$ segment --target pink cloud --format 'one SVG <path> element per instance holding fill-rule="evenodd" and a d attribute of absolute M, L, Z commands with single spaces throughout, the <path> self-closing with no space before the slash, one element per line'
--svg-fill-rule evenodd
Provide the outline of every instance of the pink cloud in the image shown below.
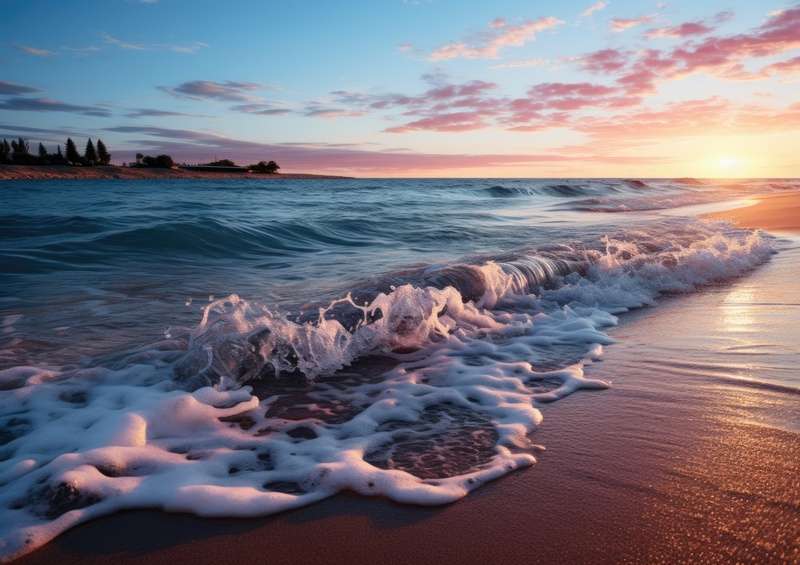
<path fill-rule="evenodd" d="M 660 38 L 682 38 L 692 36 L 709 34 L 714 29 L 701 22 L 686 22 L 676 26 L 652 29 L 645 34 L 649 39 Z"/>
<path fill-rule="evenodd" d="M 620 114 L 586 118 L 575 124 L 575 129 L 604 142 L 640 142 L 644 139 L 658 140 L 720 134 L 749 133 L 762 133 L 770 131 L 791 131 L 800 126 L 800 102 L 784 108 L 752 105 L 739 105 L 720 97 L 674 102 L 658 109 L 648 109 Z"/>
<path fill-rule="evenodd" d="M 581 17 L 589 17 L 594 13 L 598 11 L 602 10 L 606 8 L 608 4 L 608 2 L 601 0 L 599 0 L 585 9 L 581 13 Z"/>
<path fill-rule="evenodd" d="M 611 73 L 620 70 L 625 67 L 628 61 L 628 55 L 620 50 L 610 48 L 592 52 L 580 58 L 579 60 L 583 69 L 591 72 L 600 73 Z"/>
<path fill-rule="evenodd" d="M 654 16 L 646 15 L 636 18 L 616 18 L 611 20 L 611 30 L 615 32 L 622 32 L 645 23 L 651 22 Z"/>
<path fill-rule="evenodd" d="M 478 129 L 488 126 L 485 122 L 483 113 L 476 111 L 470 112 L 457 112 L 440 114 L 410 122 L 403 125 L 385 129 L 385 131 L 391 133 L 404 133 L 422 130 L 441 132 L 457 132 Z"/>
<path fill-rule="evenodd" d="M 589 97 L 598 96 L 605 96 L 615 92 L 615 88 L 611 87 L 584 82 L 580 83 L 542 83 L 534 86 L 528 92 L 529 96 L 534 97 L 553 98 L 575 96 Z"/>
<path fill-rule="evenodd" d="M 768 76 L 776 74 L 785 75 L 800 75 L 800 55 L 793 58 L 768 65 L 761 70 L 762 75 Z"/>
<path fill-rule="evenodd" d="M 449 60 L 458 58 L 471 59 L 490 59 L 498 57 L 500 51 L 508 47 L 520 47 L 533 40 L 539 32 L 556 27 L 564 22 L 554 17 L 543 17 L 536 20 L 530 20 L 517 25 L 510 25 L 503 18 L 498 18 L 490 22 L 488 31 L 481 33 L 472 41 L 451 42 L 436 49 L 429 55 L 429 59 L 433 61 Z"/>
<path fill-rule="evenodd" d="M 782 11 L 772 16 L 753 32 L 724 37 L 710 37 L 697 44 L 691 44 L 673 51 L 671 56 L 681 65 L 680 72 L 686 74 L 701 70 L 734 77 L 741 73 L 740 62 L 747 57 L 764 57 L 778 54 L 800 47 L 800 6 Z"/>

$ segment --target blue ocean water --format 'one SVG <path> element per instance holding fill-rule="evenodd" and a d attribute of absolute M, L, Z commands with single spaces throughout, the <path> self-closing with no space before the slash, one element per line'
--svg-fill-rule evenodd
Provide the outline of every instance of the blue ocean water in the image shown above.
<path fill-rule="evenodd" d="M 148 342 L 173 325 L 194 325 L 209 298 L 235 294 L 290 310 L 304 303 L 339 298 L 360 281 L 418 266 L 454 263 L 472 256 L 494 256 L 551 243 L 570 245 L 640 221 L 653 214 L 607 214 L 612 211 L 650 210 L 731 197 L 737 192 L 759 191 L 770 186 L 738 186 L 723 188 L 671 181 L 577 180 L 380 180 L 184 181 L 71 181 L 5 182 L 0 187 L 3 214 L 0 218 L 0 313 L 18 317 L 4 338 L 29 341 L 17 354 L 0 353 L 0 366 L 71 361 Z"/>
<path fill-rule="evenodd" d="M 261 515 L 304 504 L 346 489 L 429 505 L 455 500 L 488 480 L 534 462 L 537 448 L 528 437 L 542 419 L 538 407 L 581 389 L 607 388 L 603 380 L 585 378 L 584 369 L 613 341 L 606 332 L 626 311 L 655 304 L 665 295 L 689 293 L 740 278 L 770 260 L 782 243 L 768 234 L 696 219 L 696 211 L 758 193 L 800 190 L 800 180 L 599 179 L 286 180 L 0 182 L 0 418 L 4 428 L 0 450 L 0 554 L 14 555 L 41 544 L 72 525 L 122 508 L 153 507 L 229 516 Z"/>

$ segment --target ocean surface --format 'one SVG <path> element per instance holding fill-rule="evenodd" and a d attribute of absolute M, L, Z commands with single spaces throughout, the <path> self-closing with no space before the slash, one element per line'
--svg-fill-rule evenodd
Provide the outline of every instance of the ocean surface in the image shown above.
<path fill-rule="evenodd" d="M 583 388 L 601 404 L 610 382 L 596 367 L 630 311 L 657 319 L 661 302 L 692 294 L 720 292 L 784 255 L 782 286 L 792 286 L 790 272 L 800 272 L 796 240 L 698 219 L 697 214 L 768 192 L 800 191 L 799 180 L 592 179 L 560 180 L 344 180 L 78 181 L 0 182 L 0 557 L 25 553 L 80 522 L 125 508 L 156 508 L 219 516 L 257 516 L 301 506 L 346 490 L 417 504 L 441 504 L 461 498 L 485 482 L 535 463 L 541 408 Z M 780 324 L 759 326 L 757 335 L 732 334 L 747 323 L 746 294 L 732 297 L 731 319 L 702 325 L 680 350 L 660 350 L 658 335 L 638 336 L 637 369 L 659 366 L 655 379 L 690 365 L 700 379 L 728 379 L 795 395 L 800 394 L 796 340 Z M 731 365 L 711 367 L 706 353 L 724 343 Z M 752 364 L 734 365 L 747 354 L 769 360 L 753 375 Z M 773 315 L 798 304 L 774 302 Z"/>

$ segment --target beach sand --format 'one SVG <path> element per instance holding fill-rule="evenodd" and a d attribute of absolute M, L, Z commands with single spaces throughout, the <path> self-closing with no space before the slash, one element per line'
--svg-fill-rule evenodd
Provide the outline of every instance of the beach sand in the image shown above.
<path fill-rule="evenodd" d="M 262 174 L 251 173 L 194 171 L 182 169 L 137 168 L 133 167 L 107 166 L 89 167 L 51 166 L 0 165 L 0 180 L 26 180 L 87 179 L 113 179 L 132 180 L 157 179 L 161 180 L 178 179 L 256 179 L 261 180 L 294 179 L 310 179 L 319 178 L 323 179 L 350 178 L 346 177 L 300 173 Z"/>
<path fill-rule="evenodd" d="M 18 562 L 22 564 L 178 563 L 209 564 L 254 562 L 297 563 L 658 563 L 799 562 L 800 550 L 800 391 L 793 382 L 800 346 L 793 337 L 800 319 L 800 286 L 792 283 L 800 257 L 800 249 L 778 254 L 773 261 L 743 279 L 691 295 L 665 299 L 657 307 L 630 313 L 612 333 L 620 342 L 608 348 L 605 360 L 588 367 L 587 374 L 614 382 L 608 391 L 580 392 L 544 408 L 544 422 L 532 438 L 547 447 L 536 465 L 486 485 L 457 503 L 442 507 L 422 508 L 345 494 L 309 507 L 262 519 L 207 519 L 149 511 L 123 513 L 80 526 Z"/>
<path fill-rule="evenodd" d="M 743 227 L 752 228 L 758 228 L 770 231 L 800 232 L 800 193 L 774 194 L 754 197 L 751 205 L 705 215 L 706 218 L 729 221 Z"/>

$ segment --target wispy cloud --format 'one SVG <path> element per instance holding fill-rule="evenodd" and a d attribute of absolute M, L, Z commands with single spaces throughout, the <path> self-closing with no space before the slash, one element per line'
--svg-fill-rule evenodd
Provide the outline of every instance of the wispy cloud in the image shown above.
<path fill-rule="evenodd" d="M 101 36 L 105 42 L 105 43 L 116 46 L 122 49 L 129 50 L 144 50 L 147 48 L 142 44 L 135 43 L 124 41 L 104 32 Z"/>
<path fill-rule="evenodd" d="M 708 34 L 714 30 L 702 22 L 686 22 L 676 26 L 672 26 L 653 29 L 647 32 L 645 36 L 650 39 L 661 38 L 681 38 Z"/>
<path fill-rule="evenodd" d="M 734 13 L 730 11 L 722 11 L 708 19 L 685 22 L 678 25 L 651 29 L 645 35 L 649 39 L 664 38 L 678 39 L 695 36 L 705 35 L 714 31 L 717 26 L 730 20 L 734 17 Z"/>
<path fill-rule="evenodd" d="M 15 47 L 20 51 L 29 55 L 37 57 L 50 57 L 55 55 L 56 53 L 50 50 L 26 45 L 16 45 Z"/>
<path fill-rule="evenodd" d="M 90 45 L 88 46 L 82 47 L 62 46 L 60 49 L 63 51 L 73 53 L 77 55 L 87 55 L 91 53 L 95 53 L 101 51 L 101 47 Z"/>
<path fill-rule="evenodd" d="M 139 108 L 137 109 L 132 109 L 124 116 L 130 118 L 161 117 L 209 117 L 209 116 L 173 111 L 148 108 Z"/>
<path fill-rule="evenodd" d="M 47 98 L 32 98 L 14 97 L 0 101 L 0 110 L 4 110 L 18 112 L 22 111 L 33 112 L 60 112 L 80 114 L 80 115 L 98 117 L 110 117 L 111 113 L 107 108 L 100 106 L 87 106 L 71 104 Z"/>
<path fill-rule="evenodd" d="M 303 114 L 307 117 L 314 117 L 327 118 L 331 119 L 345 117 L 357 117 L 363 115 L 364 112 L 342 108 L 333 107 L 311 103 L 304 109 Z"/>
<path fill-rule="evenodd" d="M 635 18 L 615 18 L 611 20 L 610 26 L 612 31 L 619 33 L 646 23 L 648 23 L 654 19 L 654 16 L 650 15 L 645 15 Z"/>
<path fill-rule="evenodd" d="M 231 81 L 219 82 L 207 80 L 196 80 L 182 83 L 175 87 L 160 86 L 159 89 L 176 97 L 200 100 L 202 99 L 233 102 L 262 103 L 263 99 L 253 93 L 264 88 L 264 86 L 258 83 Z"/>
<path fill-rule="evenodd" d="M 609 3 L 603 0 L 599 0 L 585 9 L 581 13 L 581 17 L 590 17 L 594 13 L 601 10 L 605 9 Z"/>
<path fill-rule="evenodd" d="M 205 43 L 197 41 L 184 44 L 158 43 L 140 43 L 127 41 L 104 32 L 101 36 L 105 43 L 119 48 L 124 50 L 139 51 L 157 50 L 164 51 L 171 51 L 176 53 L 189 54 L 193 54 L 204 48 L 209 46 Z"/>
<path fill-rule="evenodd" d="M 0 81 L 0 95 L 18 95 L 34 93 L 39 92 L 39 89 L 32 87 L 13 83 L 4 81 Z"/>
<path fill-rule="evenodd" d="M 524 68 L 541 67 L 549 64 L 548 59 L 538 58 L 529 58 L 531 59 L 514 60 L 494 65 L 489 68 L 495 69 L 513 69 Z"/>
<path fill-rule="evenodd" d="M 516 25 L 508 24 L 504 18 L 497 18 L 488 24 L 488 29 L 469 39 L 445 44 L 430 53 L 429 59 L 433 61 L 440 61 L 460 58 L 469 59 L 488 59 L 497 58 L 502 50 L 508 47 L 520 47 L 533 40 L 539 32 L 556 27 L 564 22 L 554 17 L 543 17 L 536 20 L 530 20 Z"/>
<path fill-rule="evenodd" d="M 292 110 L 287 108 L 274 106 L 273 104 L 267 103 L 253 103 L 249 104 L 244 104 L 232 106 L 230 109 L 234 111 L 257 115 L 268 116 L 285 115 L 293 112 Z"/>

